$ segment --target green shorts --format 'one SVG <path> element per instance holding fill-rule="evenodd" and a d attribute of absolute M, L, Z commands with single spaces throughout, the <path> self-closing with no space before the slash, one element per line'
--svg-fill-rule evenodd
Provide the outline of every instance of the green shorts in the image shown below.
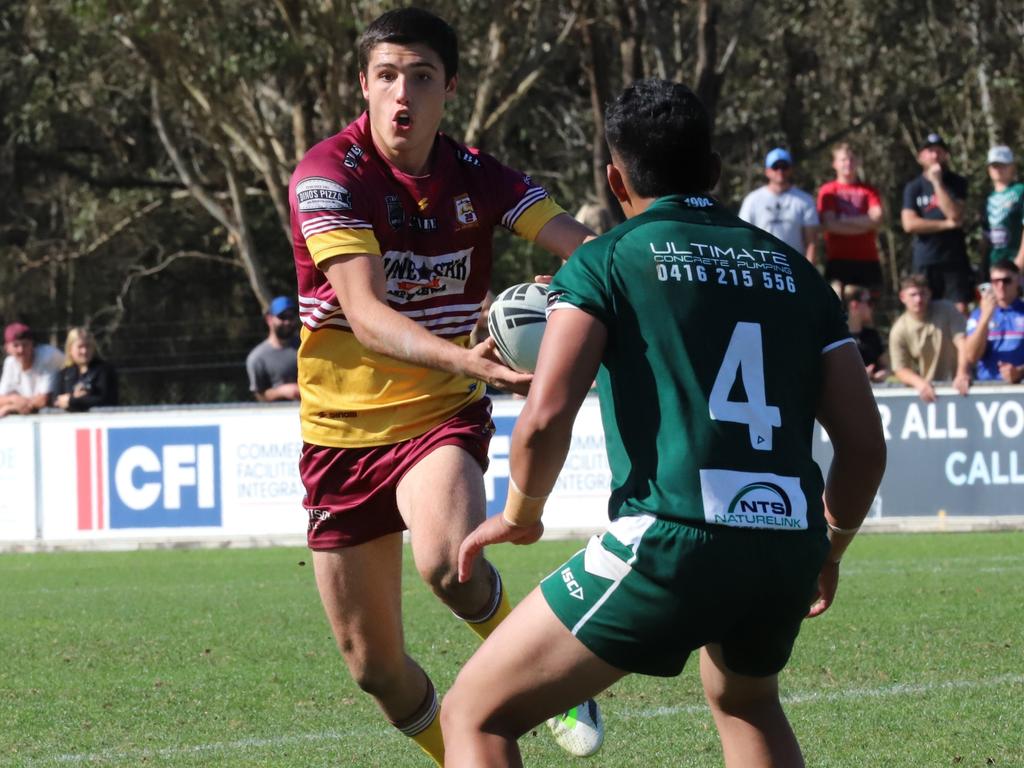
<path fill-rule="evenodd" d="M 604 534 L 593 537 L 588 545 L 542 581 L 541 591 L 554 613 L 588 649 L 606 662 L 624 671 L 661 676 L 678 676 L 691 652 L 709 643 L 720 643 L 728 669 L 749 676 L 770 676 L 780 671 L 788 660 L 801 624 L 816 591 L 817 577 L 828 550 L 827 536 L 819 531 L 767 531 L 684 524 L 643 515 L 616 519 Z"/>

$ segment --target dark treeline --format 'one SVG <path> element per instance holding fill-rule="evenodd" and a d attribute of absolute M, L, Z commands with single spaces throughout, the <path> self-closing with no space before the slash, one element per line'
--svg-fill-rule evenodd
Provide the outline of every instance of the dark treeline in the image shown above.
<path fill-rule="evenodd" d="M 126 403 L 247 400 L 243 357 L 265 332 L 259 309 L 273 294 L 294 292 L 287 199 L 288 175 L 305 150 L 361 113 L 355 42 L 364 24 L 391 5 L 361 0 L 215 0 L 21 0 L 0 10 L 0 321 L 26 320 L 48 341 L 61 344 L 67 327 L 86 323 L 95 331 L 105 356 L 120 365 Z M 761 158 L 774 145 L 789 146 L 798 164 L 797 184 L 811 193 L 831 175 L 829 146 L 838 141 L 851 141 L 862 156 L 864 177 L 884 193 L 889 221 L 880 241 L 890 282 L 909 262 L 908 241 L 898 227 L 902 184 L 917 172 L 914 145 L 929 130 L 940 130 L 951 147 L 953 168 L 971 179 L 971 210 L 979 209 L 988 190 L 984 151 L 996 142 L 1024 150 L 1023 19 L 1018 1 L 993 0 L 893 3 L 881 0 L 639 0 L 451 0 L 421 3 L 449 19 L 460 32 L 462 55 L 459 91 L 446 119 L 445 130 L 534 175 L 572 212 L 587 202 L 609 205 L 603 183 L 605 152 L 600 127 L 602 105 L 635 77 L 658 76 L 689 82 L 712 108 L 726 173 L 716 193 L 730 206 L 761 181 Z M 530 246 L 502 235 L 494 286 L 499 288 L 554 267 Z"/>

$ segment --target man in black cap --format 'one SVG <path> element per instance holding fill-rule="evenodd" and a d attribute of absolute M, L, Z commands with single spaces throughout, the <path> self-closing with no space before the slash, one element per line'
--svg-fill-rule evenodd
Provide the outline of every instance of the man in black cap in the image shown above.
<path fill-rule="evenodd" d="M 961 312 L 965 313 L 973 292 L 973 275 L 967 255 L 963 223 L 967 193 L 967 179 L 947 169 L 949 155 L 947 146 L 939 134 L 930 132 L 920 144 L 917 158 L 923 173 L 909 182 L 904 189 L 901 223 L 906 232 L 913 235 L 912 272 L 926 275 L 933 298 L 942 298 L 954 302 Z"/>

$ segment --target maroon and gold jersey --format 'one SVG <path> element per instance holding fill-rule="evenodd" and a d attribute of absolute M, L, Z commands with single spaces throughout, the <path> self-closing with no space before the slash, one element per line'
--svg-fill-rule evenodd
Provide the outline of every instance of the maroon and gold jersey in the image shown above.
<path fill-rule="evenodd" d="M 369 351 L 356 338 L 321 267 L 330 257 L 367 253 L 382 260 L 389 305 L 438 336 L 466 347 L 490 284 L 493 230 L 499 224 L 530 241 L 561 210 L 532 179 L 440 134 L 436 138 L 430 175 L 413 177 L 392 166 L 375 150 L 366 113 L 341 132 L 317 144 L 307 153 L 292 176 L 289 193 L 302 332 L 298 360 L 303 440 L 311 444 L 335 447 L 356 447 L 392 444 L 421 434 L 484 395 L 484 384 L 468 377 L 417 366 Z"/>

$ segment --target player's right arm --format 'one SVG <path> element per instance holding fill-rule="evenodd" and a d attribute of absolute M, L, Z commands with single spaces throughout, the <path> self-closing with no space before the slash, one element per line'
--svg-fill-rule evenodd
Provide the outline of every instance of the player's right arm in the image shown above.
<path fill-rule="evenodd" d="M 386 300 L 384 272 L 380 258 L 370 254 L 347 254 L 328 258 L 319 264 L 332 288 L 357 340 L 369 350 L 422 367 L 431 368 L 472 377 L 503 390 L 526 394 L 532 375 L 519 373 L 498 362 L 493 352 L 493 341 L 483 343 L 471 349 L 467 349 L 439 337 L 390 307 Z"/>
<path fill-rule="evenodd" d="M 868 513 L 884 472 L 886 460 L 886 445 L 877 406 L 857 348 L 852 344 L 844 344 L 824 354 L 822 386 L 816 417 L 829 436 L 834 449 L 834 457 L 827 477 L 824 495 L 826 520 L 829 524 L 830 549 L 819 577 L 819 596 L 808 615 L 817 617 L 832 604 L 838 583 L 838 563 Z"/>
<path fill-rule="evenodd" d="M 976 364 L 983 356 L 987 348 L 989 324 L 996 307 L 996 299 L 994 293 L 990 290 L 982 292 L 978 308 L 978 317 L 971 317 L 968 322 L 964 344 L 964 352 L 968 364 Z"/>

